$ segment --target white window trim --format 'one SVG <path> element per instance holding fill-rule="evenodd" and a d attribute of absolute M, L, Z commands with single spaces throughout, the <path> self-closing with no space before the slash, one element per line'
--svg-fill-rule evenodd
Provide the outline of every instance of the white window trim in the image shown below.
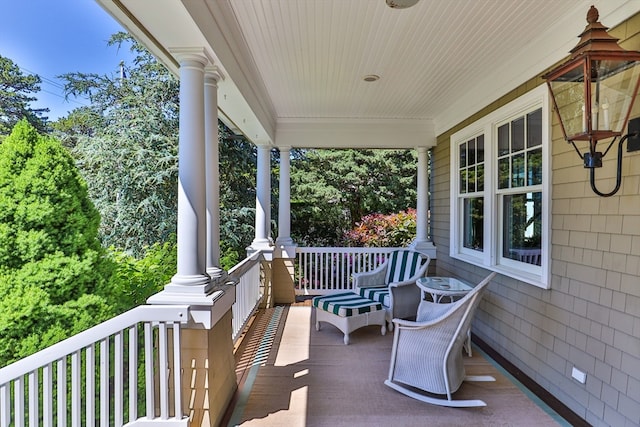
<path fill-rule="evenodd" d="M 544 289 L 550 289 L 551 256 L 551 127 L 548 91 L 546 85 L 542 85 L 491 113 L 452 135 L 450 139 L 450 180 L 451 184 L 450 201 L 451 210 L 450 223 L 450 257 L 485 268 Z M 542 154 L 543 158 L 542 181 L 543 202 L 542 219 L 543 224 L 541 245 L 542 251 L 542 265 L 539 269 L 535 268 L 521 267 L 519 262 L 500 262 L 500 256 L 498 252 L 500 237 L 496 219 L 499 212 L 498 200 L 496 188 L 496 173 L 497 127 L 507 121 L 535 108 L 542 108 Z M 484 134 L 485 164 L 484 191 L 484 251 L 480 252 L 468 250 L 461 245 L 461 207 L 459 202 L 458 145 L 480 134 Z"/>

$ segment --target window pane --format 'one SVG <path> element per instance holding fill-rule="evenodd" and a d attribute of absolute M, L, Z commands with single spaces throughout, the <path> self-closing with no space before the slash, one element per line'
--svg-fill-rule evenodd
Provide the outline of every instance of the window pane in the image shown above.
<path fill-rule="evenodd" d="M 475 167 L 471 167 L 468 169 L 467 180 L 468 188 L 468 192 L 473 192 L 477 191 L 476 188 L 476 171 Z"/>
<path fill-rule="evenodd" d="M 527 148 L 535 147 L 542 144 L 542 111 L 543 110 L 539 109 L 527 115 Z"/>
<path fill-rule="evenodd" d="M 498 164 L 498 188 L 502 189 L 509 188 L 509 176 L 510 178 L 509 165 L 510 160 L 507 156 L 507 158 L 499 159 Z"/>
<path fill-rule="evenodd" d="M 536 265 L 541 265 L 542 200 L 542 192 L 536 192 L 503 196 L 503 204 L 504 208 L 502 218 L 503 240 L 502 256 L 514 260 Z"/>
<path fill-rule="evenodd" d="M 509 124 L 504 124 L 498 128 L 498 156 L 503 156 L 509 153 Z"/>
<path fill-rule="evenodd" d="M 542 149 L 538 149 L 527 152 L 527 185 L 537 185 L 542 183 Z"/>
<path fill-rule="evenodd" d="M 520 151 L 524 149 L 524 116 L 511 122 L 511 153 Z"/>
<path fill-rule="evenodd" d="M 477 191 L 484 191 L 484 166 L 485 165 L 481 164 L 477 166 L 477 184 L 476 182 L 477 187 Z"/>
<path fill-rule="evenodd" d="M 464 223 L 463 228 L 463 247 L 479 251 L 483 251 L 483 198 L 479 197 L 477 198 L 468 198 L 463 200 L 464 217 L 463 218 Z"/>
<path fill-rule="evenodd" d="M 466 157 L 467 145 L 468 144 L 464 143 L 460 145 L 460 152 L 459 167 L 461 168 L 466 166 L 467 164 Z"/>
<path fill-rule="evenodd" d="M 520 187 L 524 186 L 525 181 L 524 179 L 525 175 L 524 164 L 525 166 L 524 159 L 524 153 L 512 156 L 512 167 L 511 188 Z"/>
<path fill-rule="evenodd" d="M 481 135 L 477 137 L 477 162 L 480 163 L 484 161 L 484 135 Z"/>
<path fill-rule="evenodd" d="M 476 156 L 475 139 L 473 140 L 468 141 L 468 165 L 474 165 L 476 162 Z"/>
<path fill-rule="evenodd" d="M 465 169 L 460 171 L 460 193 L 464 194 L 465 193 L 467 192 L 467 170 Z"/>

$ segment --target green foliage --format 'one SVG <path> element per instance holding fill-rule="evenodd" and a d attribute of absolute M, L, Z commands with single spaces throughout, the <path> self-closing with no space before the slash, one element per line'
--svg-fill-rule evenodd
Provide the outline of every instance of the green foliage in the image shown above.
<path fill-rule="evenodd" d="M 409 245 L 414 239 L 416 235 L 416 213 L 415 209 L 407 209 L 409 210 L 387 215 L 379 214 L 371 214 L 363 217 L 361 221 L 357 223 L 355 228 L 345 233 L 345 246 L 368 247 L 404 247 Z"/>
<path fill-rule="evenodd" d="M 29 106 L 29 103 L 37 99 L 29 94 L 40 91 L 39 85 L 41 81 L 40 77 L 36 75 L 24 75 L 17 64 L 10 59 L 0 55 L 0 135 L 7 135 L 18 121 L 25 119 L 41 132 L 46 130 L 46 117 L 41 116 L 50 110 L 47 109 L 34 109 Z"/>
<path fill-rule="evenodd" d="M 145 248 L 168 239 L 169 235 L 175 232 L 177 207 L 177 159 L 179 112 L 179 82 L 149 52 L 127 35 L 119 33 L 111 37 L 110 44 L 119 46 L 123 43 L 130 43 L 132 52 L 136 54 L 134 65 L 128 68 L 127 77 L 77 73 L 64 74 L 66 94 L 88 96 L 92 101 L 91 107 L 75 110 L 67 117 L 57 123 L 55 128 L 64 135 L 65 144 L 72 148 L 80 169 L 88 183 L 91 196 L 102 216 L 100 235 L 104 247 L 114 246 L 136 255 L 142 255 Z"/>
<path fill-rule="evenodd" d="M 0 263 L 3 269 L 18 270 L 32 263 L 47 259 L 51 262 L 52 257 L 68 257 L 70 263 L 82 263 L 85 257 L 97 262 L 101 248 L 96 238 L 100 217 L 87 195 L 86 185 L 76 170 L 73 159 L 57 140 L 39 135 L 35 129 L 25 121 L 21 121 L 0 146 Z M 101 275 L 87 272 L 91 283 Z"/>
<path fill-rule="evenodd" d="M 108 43 L 120 47 L 127 43 L 136 56 L 132 65 L 126 67 L 127 77 L 121 80 L 119 72 L 113 76 L 78 73 L 69 73 L 63 76 L 67 94 L 88 96 L 92 101 L 91 107 L 77 109 L 53 125 L 65 145 L 72 148 L 78 167 L 88 184 L 90 195 L 101 215 L 100 239 L 105 247 L 112 246 L 137 257 L 144 257 L 145 250 L 155 244 L 168 241 L 170 235 L 176 232 L 177 208 L 179 97 L 179 81 L 141 45 L 125 33 L 116 33 Z M 256 149 L 246 140 L 233 138 L 230 131 L 219 121 L 220 144 L 219 149 L 220 166 L 221 236 L 223 253 L 241 254 L 253 237 L 253 220 L 240 224 L 235 219 L 246 219 L 255 203 Z"/>
<path fill-rule="evenodd" d="M 21 120 L 0 146 L 0 302 L 0 337 L 0 364 L 4 364 L 31 353 L 109 317 L 111 310 L 103 295 L 113 266 L 104 256 L 104 252 L 97 238 L 99 215 L 87 195 L 86 185 L 76 170 L 73 159 L 57 140 L 40 135 L 26 120 Z"/>
<path fill-rule="evenodd" d="M 245 249 L 254 238 L 257 156 L 256 147 L 245 139 L 234 137 L 229 130 L 223 123 L 219 121 L 219 158 L 220 204 L 221 268 L 228 270 L 240 261 L 245 258 Z"/>
<path fill-rule="evenodd" d="M 177 251 L 175 235 L 173 235 L 168 242 L 155 244 L 145 250 L 145 257 L 138 259 L 113 247 L 109 250 L 113 261 L 117 264 L 117 268 L 111 279 L 109 288 L 113 294 L 114 305 L 116 313 L 120 313 L 139 305 L 144 304 L 150 296 L 162 290 L 163 286 L 169 282 L 174 274 L 177 263 Z"/>
<path fill-rule="evenodd" d="M 336 245 L 340 243 L 345 232 L 351 229 L 360 218 L 372 212 L 386 214 L 403 210 L 415 205 L 416 195 L 416 170 L 417 156 L 413 150 L 310 150 L 297 153 L 291 163 L 292 223 L 292 236 L 297 242 L 307 245 Z"/>

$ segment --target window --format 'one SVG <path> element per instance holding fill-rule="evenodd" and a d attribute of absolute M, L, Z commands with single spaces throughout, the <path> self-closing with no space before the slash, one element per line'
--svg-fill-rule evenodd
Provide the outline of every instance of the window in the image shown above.
<path fill-rule="evenodd" d="M 462 244 L 464 248 L 481 251 L 483 250 L 483 196 L 484 184 L 484 136 L 480 135 L 461 144 L 459 148 L 459 177 L 460 181 L 459 185 L 464 213 L 462 217 L 463 222 L 462 229 L 463 240 Z"/>
<path fill-rule="evenodd" d="M 549 264 L 549 215 L 550 210 L 549 167 L 549 117 L 546 87 L 541 86 L 453 135 L 451 139 L 452 198 L 451 203 L 451 256 L 501 273 L 544 288 L 548 288 Z"/>

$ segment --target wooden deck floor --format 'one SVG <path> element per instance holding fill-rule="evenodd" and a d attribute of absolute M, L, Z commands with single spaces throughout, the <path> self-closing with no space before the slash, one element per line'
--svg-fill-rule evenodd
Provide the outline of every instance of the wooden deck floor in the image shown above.
<path fill-rule="evenodd" d="M 300 305 L 277 307 L 259 313 L 236 353 L 237 369 L 239 388 L 223 424 L 229 426 L 505 426 L 553 426 L 569 424 L 527 392 L 511 377 L 475 347 L 473 357 L 465 358 L 465 367 L 468 375 L 493 375 L 497 381 L 485 383 L 464 383 L 453 398 L 480 398 L 488 404 L 482 408 L 451 408 L 435 406 L 416 401 L 389 388 L 382 383 L 387 378 L 393 333 L 381 336 L 379 326 L 366 327 L 351 333 L 351 345 L 344 346 L 342 333 L 331 325 L 323 325 L 320 331 L 316 331 L 312 308 L 305 304 Z"/>

